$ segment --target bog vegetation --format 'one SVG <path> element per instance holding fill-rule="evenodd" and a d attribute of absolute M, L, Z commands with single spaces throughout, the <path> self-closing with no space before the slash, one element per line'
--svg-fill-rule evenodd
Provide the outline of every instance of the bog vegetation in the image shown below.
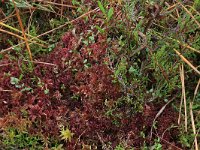
<path fill-rule="evenodd" d="M 174 150 L 189 149 L 198 150 L 200 139 L 200 91 L 200 4 L 200 0 L 165 0 L 81 0 L 73 0 L 69 1 L 59 0 L 50 0 L 46 1 L 38 0 L 1 0 L 0 5 L 0 132 L 0 148 L 7 150 L 25 149 L 36 150 L 44 149 L 57 150 L 91 150 L 134 150 L 138 149 L 145 150 L 159 150 L 170 149 Z"/>

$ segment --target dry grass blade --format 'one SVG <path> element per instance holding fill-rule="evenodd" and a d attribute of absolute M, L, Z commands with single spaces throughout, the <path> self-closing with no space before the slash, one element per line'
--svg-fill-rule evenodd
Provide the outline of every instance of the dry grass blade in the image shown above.
<path fill-rule="evenodd" d="M 63 8 L 64 2 L 65 1 L 61 0 L 61 5 L 62 3 L 61 8 L 61 19 L 63 15 Z"/>
<path fill-rule="evenodd" d="M 196 97 L 197 93 L 199 89 L 200 83 L 200 78 L 195 89 L 194 94 L 193 101 L 191 102 L 190 103 L 190 113 L 192 126 L 193 132 L 195 136 L 194 138 L 195 150 L 198 150 L 198 146 L 199 148 L 198 144 L 197 135 L 195 124 L 193 112 L 192 108 L 193 104 L 194 101 Z"/>
<path fill-rule="evenodd" d="M 4 22 L 0 22 L 0 26 L 1 25 L 7 28 L 17 32 L 21 33 L 23 32 L 13 27 L 3 23 Z M 26 33 L 25 32 L 26 35 L 37 40 L 42 43 L 47 43 L 39 39 L 38 38 Z"/>
<path fill-rule="evenodd" d="M 18 35 L 14 33 L 1 29 L 0 28 L 0 32 L 2 32 L 16 37 L 22 40 L 24 40 L 24 37 Z M 36 42 L 35 41 L 27 40 L 30 42 L 41 46 L 42 47 L 46 48 L 47 46 L 44 45 Z M 0 52 L 1 53 L 3 53 L 5 51 L 3 50 L 1 51 Z M 13 48 L 12 46 L 11 49 Z M 18 46 L 19 46 L 19 45 L 18 44 Z"/>
<path fill-rule="evenodd" d="M 200 54 L 200 51 L 192 47 L 185 43 L 180 42 L 180 41 L 169 37 L 169 39 L 170 39 L 176 42 L 182 46 L 191 50 Z"/>
<path fill-rule="evenodd" d="M 56 28 L 53 29 L 41 34 L 36 37 L 30 39 L 30 40 L 34 40 L 32 39 L 38 38 L 47 34 L 54 32 L 54 31 L 62 28 L 69 24 L 74 22 L 90 14 L 91 13 L 98 11 L 99 11 L 99 8 L 96 8 L 92 10 L 87 12 L 84 14 L 80 16 L 75 19 L 65 23 L 66 24 L 61 25 Z M 15 46 L 10 47 L 1 51 L 0 54 L 3 53 L 7 52 L 11 50 L 12 50 L 12 48 L 23 44 L 26 42 L 22 42 L 20 43 Z"/>
<path fill-rule="evenodd" d="M 185 81 L 184 72 L 184 68 L 183 63 L 180 68 L 180 75 L 182 86 L 182 93 L 184 105 L 184 109 L 185 119 L 185 130 L 187 133 L 187 125 L 188 127 L 187 122 L 187 118 L 188 120 L 187 113 L 187 104 L 186 100 L 185 85 Z"/>
<path fill-rule="evenodd" d="M 166 5 L 169 7 L 166 9 L 168 11 L 174 9 L 177 5 L 177 3 L 172 5 L 171 7 L 166 1 L 165 4 Z"/>
<path fill-rule="evenodd" d="M 181 96 L 181 100 L 179 108 L 179 114 L 178 121 L 178 125 L 180 125 L 181 119 L 181 115 L 182 111 L 181 113 L 183 102 L 183 93 Z M 181 76 L 181 65 L 179 69 L 180 69 L 180 78 Z"/>
<path fill-rule="evenodd" d="M 153 121 L 153 124 L 154 124 L 156 120 L 163 112 L 168 104 L 172 102 L 175 98 L 174 96 L 173 98 L 164 105 L 159 111 L 156 115 Z M 151 136 L 150 137 L 152 138 L 153 129 L 153 125 L 152 125 L 151 130 L 150 134 L 151 132 Z"/>
<path fill-rule="evenodd" d="M 56 30 L 60 29 L 66 26 L 67 25 L 72 23 L 88 15 L 93 12 L 95 12 L 99 10 L 99 8 L 96 8 L 83 14 L 75 19 L 65 23 L 66 24 L 61 25 L 57 27 L 42 34 L 41 34 L 38 36 L 36 37 L 40 37 L 53 32 Z"/>
<path fill-rule="evenodd" d="M 6 16 L 2 9 L 0 7 L 0 14 L 2 14 L 5 18 Z"/>
<path fill-rule="evenodd" d="M 194 138 L 197 138 L 199 135 L 200 128 L 199 128 L 196 133 Z M 195 142 L 195 141 L 194 140 L 194 142 Z M 198 147 L 199 147 L 199 146 L 198 145 Z"/>
<path fill-rule="evenodd" d="M 198 26 L 200 29 L 200 24 L 191 13 L 183 4 L 179 2 L 179 3 L 182 7 L 190 16 L 195 22 Z"/>
<path fill-rule="evenodd" d="M 57 3 L 49 1 L 38 0 L 36 1 L 46 3 L 50 4 L 60 6 L 72 8 L 79 8 L 77 7 L 72 5 L 68 5 L 61 3 L 62 4 L 58 3 Z"/>
<path fill-rule="evenodd" d="M 44 33 L 39 35 L 36 37 L 29 39 L 32 40 L 36 38 L 38 38 L 47 34 L 54 32 L 54 31 L 64 27 L 69 24 L 74 22 L 90 14 L 91 13 L 98 11 L 99 11 L 99 8 L 96 8 L 92 10 L 88 12 L 87 12 L 84 14 L 80 16 L 75 19 L 65 23 L 65 24 L 59 26 L 55 28 Z M 26 42 L 22 42 L 14 46 L 8 48 L 1 51 L 0 53 L 4 53 L 9 51 L 13 49 L 13 48 L 21 45 L 25 43 Z"/>
<path fill-rule="evenodd" d="M 200 75 L 200 71 L 196 70 L 198 69 L 192 65 L 182 54 L 175 49 L 174 50 L 184 62 L 188 64 L 196 73 Z"/>
<path fill-rule="evenodd" d="M 198 82 L 198 83 L 195 89 L 194 95 L 194 99 L 196 97 L 200 84 L 200 78 Z"/>
<path fill-rule="evenodd" d="M 196 135 L 196 130 L 194 119 L 192 107 L 193 106 L 193 102 L 190 102 L 190 110 L 191 122 L 194 135 Z M 197 137 L 195 136 L 194 140 L 195 146 L 195 150 L 198 150 L 198 144 Z"/>
<path fill-rule="evenodd" d="M 41 64 L 51 66 L 57 67 L 57 65 L 55 64 L 45 62 L 37 61 L 30 61 L 33 63 L 37 64 Z M 28 60 L 24 60 L 24 61 L 29 62 Z"/>
<path fill-rule="evenodd" d="M 30 60 L 33 61 L 32 55 L 28 41 L 26 37 L 25 31 L 22 23 L 18 8 L 17 8 L 15 3 L 14 0 L 12 0 L 12 1 L 14 5 L 17 17 L 22 31 L 23 37 L 24 35 L 24 40 L 29 54 Z"/>
<path fill-rule="evenodd" d="M 12 18 L 13 17 L 15 17 L 17 15 L 12 13 L 16 12 L 14 10 L 10 15 L 5 17 L 6 18 L 1 19 L 0 22 L 5 22 Z M 23 14 L 29 13 L 31 11 L 24 11 Z"/>
<path fill-rule="evenodd" d="M 12 90 L 6 90 L 0 87 L 0 91 L 3 92 L 12 92 Z"/>
<path fill-rule="evenodd" d="M 6 63 L 8 64 L 0 64 L 0 67 L 11 65 L 11 63 Z"/>
<path fill-rule="evenodd" d="M 152 133 L 161 140 L 169 144 L 171 147 L 172 150 L 183 150 L 182 148 L 180 148 L 175 145 L 169 141 L 165 140 L 165 139 L 154 133 Z M 172 148 L 172 147 L 174 147 Z M 153 150 L 151 149 L 151 150 Z M 174 148 L 174 149 L 173 149 Z"/>
<path fill-rule="evenodd" d="M 180 41 L 176 39 L 170 38 L 172 37 L 167 37 L 158 32 L 154 31 L 153 31 L 156 35 L 157 33 L 157 36 L 161 39 L 166 38 L 175 42 L 188 49 L 198 53 L 200 54 L 200 51 L 194 48 L 187 44 Z M 170 44 L 168 42 L 165 43 Z"/>
<path fill-rule="evenodd" d="M 2 54 L 14 49 L 15 47 L 23 45 L 25 42 L 22 42 L 18 44 L 5 49 L 1 50 L 0 53 L 1 54 Z M 33 42 L 31 43 L 29 44 L 31 44 L 35 43 Z M 7 31 L 6 30 L 6 32 L 7 32 Z"/>
<path fill-rule="evenodd" d="M 22 40 L 24 40 L 24 38 L 23 37 L 11 32 L 4 30 L 0 28 L 0 32 L 6 33 L 10 35 L 14 36 Z"/>
<path fill-rule="evenodd" d="M 194 11 L 200 16 L 200 13 L 195 9 L 191 6 L 187 5 L 186 6 L 190 8 Z"/>
<path fill-rule="evenodd" d="M 176 4 L 175 4 L 172 6 L 170 6 L 166 1 L 165 4 L 168 8 L 164 11 L 166 11 L 165 13 L 167 14 L 168 12 L 167 11 L 171 11 L 171 9 L 176 9 L 175 5 L 176 7 Z M 177 21 L 178 21 L 177 17 L 176 17 L 171 14 L 169 14 L 170 17 Z"/>

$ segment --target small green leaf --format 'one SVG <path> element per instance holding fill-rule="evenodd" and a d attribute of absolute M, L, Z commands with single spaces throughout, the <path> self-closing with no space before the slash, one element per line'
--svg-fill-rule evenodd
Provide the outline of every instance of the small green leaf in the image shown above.
<path fill-rule="evenodd" d="M 195 9 L 199 9 L 200 7 L 200 0 L 194 0 L 194 5 Z"/>
<path fill-rule="evenodd" d="M 134 38 L 137 43 L 139 40 L 138 31 L 136 30 L 134 31 L 133 32 Z"/>
<path fill-rule="evenodd" d="M 106 15 L 106 11 L 101 2 L 99 1 L 98 0 L 98 5 L 101 11 L 102 11 L 104 15 Z"/>
<path fill-rule="evenodd" d="M 95 40 L 94 35 L 90 36 L 89 35 L 89 39 L 91 42 L 95 42 Z"/>
<path fill-rule="evenodd" d="M 86 58 L 83 62 L 84 64 L 87 63 L 87 59 Z"/>
<path fill-rule="evenodd" d="M 45 89 L 44 92 L 46 94 L 50 93 L 49 92 L 49 89 Z"/>
<path fill-rule="evenodd" d="M 90 44 L 89 43 L 89 42 L 85 40 L 83 41 L 82 42 L 86 45 Z"/>
<path fill-rule="evenodd" d="M 107 18 L 108 20 L 109 21 L 112 17 L 114 13 L 114 9 L 111 7 L 108 12 Z"/>
<path fill-rule="evenodd" d="M 28 91 L 32 91 L 33 89 L 29 87 L 26 87 L 22 89 L 21 92 Z"/>
<path fill-rule="evenodd" d="M 135 73 L 136 71 L 135 67 L 134 69 L 132 65 L 129 69 L 129 73 Z"/>
<path fill-rule="evenodd" d="M 3 55 L 1 53 L 0 56 L 0 60 L 3 59 Z"/>
<path fill-rule="evenodd" d="M 72 0 L 72 4 L 75 5 L 81 5 L 79 4 L 81 3 L 76 0 Z"/>
<path fill-rule="evenodd" d="M 55 48 L 56 44 L 52 44 L 48 46 L 48 51 L 50 52 Z"/>
<path fill-rule="evenodd" d="M 196 105 L 192 106 L 192 109 L 195 110 L 200 110 L 200 105 Z"/>
<path fill-rule="evenodd" d="M 19 83 L 19 79 L 14 77 L 11 77 L 10 79 L 10 83 L 13 85 L 15 85 Z"/>
<path fill-rule="evenodd" d="M 97 28 L 100 33 L 104 33 L 106 31 L 100 27 L 96 25 L 95 27 Z"/>

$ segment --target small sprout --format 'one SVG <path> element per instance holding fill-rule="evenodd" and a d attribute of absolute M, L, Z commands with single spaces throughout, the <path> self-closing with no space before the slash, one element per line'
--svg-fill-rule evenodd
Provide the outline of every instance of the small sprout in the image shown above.
<path fill-rule="evenodd" d="M 83 143 L 82 148 L 82 150 L 91 150 L 91 148 L 92 150 L 91 145 L 87 145 Z"/>
<path fill-rule="evenodd" d="M 90 40 L 93 44 L 95 41 L 94 35 L 90 35 L 92 36 L 89 36 L 89 42 Z"/>
<path fill-rule="evenodd" d="M 21 50 L 21 47 L 14 47 L 13 49 L 18 52 L 22 51 Z"/>
<path fill-rule="evenodd" d="M 49 92 L 49 89 L 45 89 L 44 92 L 46 94 L 50 93 Z"/>
<path fill-rule="evenodd" d="M 3 55 L 1 53 L 0 56 L 0 60 L 3 59 Z"/>
<path fill-rule="evenodd" d="M 106 11 L 103 5 L 100 1 L 98 1 L 98 5 L 103 14 L 106 15 Z"/>
<path fill-rule="evenodd" d="M 63 148 L 63 144 L 59 144 L 58 146 L 51 148 L 54 150 L 65 150 Z"/>
<path fill-rule="evenodd" d="M 60 134 L 62 140 L 68 141 L 71 142 L 71 138 L 73 137 L 74 133 L 73 133 L 67 128 L 66 130 L 63 126 L 60 132 L 61 132 L 61 136 Z"/>
<path fill-rule="evenodd" d="M 129 73 L 135 73 L 136 71 L 134 67 L 132 65 L 129 69 Z"/>
<path fill-rule="evenodd" d="M 15 134 L 14 130 L 11 130 L 8 135 L 11 140 L 13 140 L 16 135 Z"/>
<path fill-rule="evenodd" d="M 76 0 L 72 0 L 72 4 L 75 5 L 81 5 L 79 4 L 81 3 Z"/>
<path fill-rule="evenodd" d="M 65 90 L 66 88 L 64 84 L 61 85 L 61 90 Z"/>
<path fill-rule="evenodd" d="M 20 79 L 13 77 L 10 78 L 10 82 L 13 86 L 14 84 L 16 88 L 20 88 L 24 87 L 24 83 L 20 85 L 20 83 L 19 85 Z"/>
<path fill-rule="evenodd" d="M 38 87 L 41 87 L 41 89 L 44 85 L 44 83 L 42 83 L 40 78 L 38 78 L 39 80 L 37 83 Z"/>
<path fill-rule="evenodd" d="M 51 52 L 56 46 L 56 44 L 52 44 L 48 46 L 48 51 Z"/>
<path fill-rule="evenodd" d="M 114 9 L 111 7 L 108 12 L 107 17 L 107 18 L 109 22 L 112 17 L 114 13 Z"/>
<path fill-rule="evenodd" d="M 32 92 L 33 90 L 33 89 L 29 87 L 25 87 L 20 91 L 22 92 L 27 91 Z"/>
<path fill-rule="evenodd" d="M 24 87 L 24 83 L 20 85 L 15 85 L 16 88 L 20 88 Z"/>
<path fill-rule="evenodd" d="M 83 42 L 87 47 L 89 43 L 89 42 L 85 40 Z"/>
<path fill-rule="evenodd" d="M 83 62 L 84 64 L 87 63 L 87 59 L 86 58 Z"/>
<path fill-rule="evenodd" d="M 96 29 L 99 29 L 97 30 L 101 33 L 104 33 L 106 31 L 100 27 L 96 25 L 96 27 L 95 25 Z"/>
<path fill-rule="evenodd" d="M 11 77 L 10 79 L 10 83 L 13 85 L 17 85 L 19 83 L 19 79 L 14 77 Z"/>

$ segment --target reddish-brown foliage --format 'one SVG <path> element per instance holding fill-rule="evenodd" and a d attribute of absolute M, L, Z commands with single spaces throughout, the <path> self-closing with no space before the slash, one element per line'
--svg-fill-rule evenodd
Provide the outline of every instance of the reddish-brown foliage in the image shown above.
<path fill-rule="evenodd" d="M 134 116 L 125 114 L 126 106 L 122 106 L 114 113 L 122 115 L 119 117 L 109 116 L 105 114 L 109 108 L 105 105 L 105 101 L 112 106 L 122 94 L 119 84 L 113 82 L 113 71 L 108 67 L 109 61 L 106 50 L 108 46 L 105 35 L 95 34 L 94 41 L 86 45 L 80 40 L 82 30 L 84 39 L 91 35 L 87 31 L 90 27 L 90 23 L 86 23 L 82 20 L 75 22 L 75 26 L 77 26 L 76 35 L 72 32 L 68 32 L 63 36 L 61 41 L 54 50 L 47 56 L 39 58 L 38 61 L 51 63 L 52 65 L 36 63 L 32 71 L 23 70 L 22 64 L 27 66 L 27 63 L 21 60 L 15 61 L 5 58 L 1 60 L 1 64 L 10 64 L 0 67 L 0 117 L 5 119 L 6 125 L 9 125 L 8 116 L 11 112 L 15 114 L 17 118 L 26 119 L 31 121 L 28 131 L 33 134 L 42 134 L 47 137 L 53 137 L 60 139 L 59 124 L 68 125 L 72 133 L 75 133 L 71 143 L 64 143 L 68 149 L 80 149 L 82 143 L 101 147 L 105 143 L 112 142 L 113 147 L 120 143 L 120 140 L 125 140 L 129 146 L 140 147 L 144 144 L 145 137 L 141 137 L 141 131 L 145 133 L 147 145 L 152 143 L 149 139 L 150 133 L 150 129 L 155 115 L 161 107 L 159 106 L 149 106 L 144 108 L 144 113 L 139 113 Z M 165 112 L 172 112 L 160 118 L 158 124 L 159 130 L 157 131 L 159 136 L 175 121 L 176 115 L 170 108 Z M 176 137 L 176 132 L 166 131 L 163 137 L 167 141 L 173 142 Z M 18 84 L 24 86 L 18 87 L 10 83 L 12 77 L 19 78 L 22 73 L 23 75 Z M 12 124 L 17 124 L 17 121 L 13 121 Z M 23 90 L 26 88 L 31 88 L 31 90 Z M 98 32 L 94 28 L 93 33 Z M 115 120 L 119 124 L 114 124 Z"/>

